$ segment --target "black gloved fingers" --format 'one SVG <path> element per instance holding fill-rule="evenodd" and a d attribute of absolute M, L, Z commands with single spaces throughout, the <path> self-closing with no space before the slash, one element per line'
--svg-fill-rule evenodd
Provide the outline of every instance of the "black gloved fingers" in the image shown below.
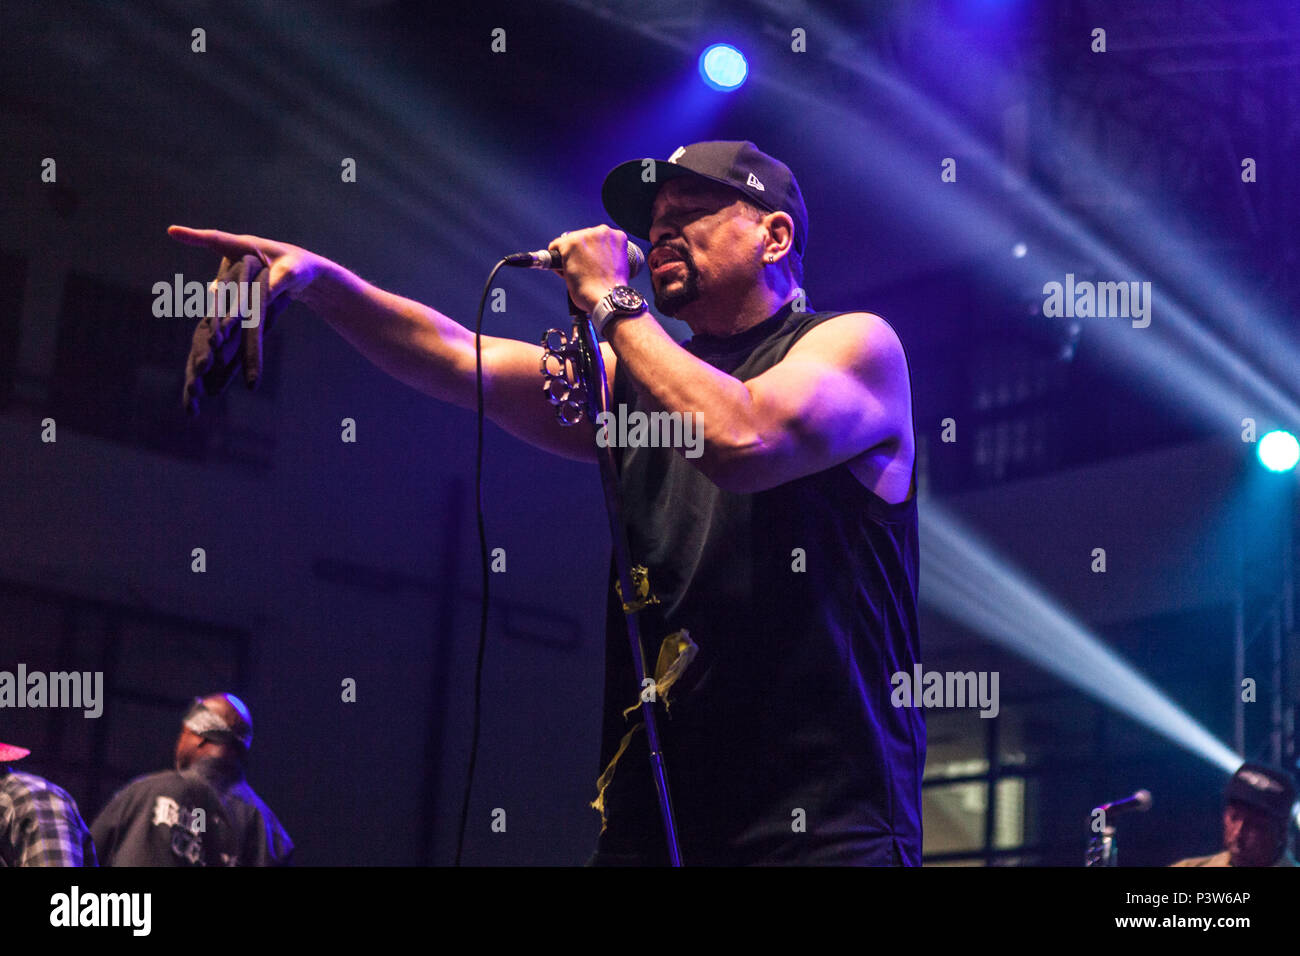
<path fill-rule="evenodd" d="M 288 297 L 283 295 L 272 300 L 269 293 L 270 271 L 246 257 L 247 274 L 254 276 L 259 286 L 259 297 L 260 309 L 256 324 L 242 329 L 242 352 L 245 384 L 250 389 L 255 389 L 261 380 L 264 368 L 264 349 L 266 337 L 274 326 L 279 316 L 288 305 Z"/>

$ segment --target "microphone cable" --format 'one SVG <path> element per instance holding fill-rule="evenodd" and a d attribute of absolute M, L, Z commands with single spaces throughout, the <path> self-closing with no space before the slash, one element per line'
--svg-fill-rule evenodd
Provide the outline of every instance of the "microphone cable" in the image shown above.
<path fill-rule="evenodd" d="M 484 285 L 478 308 L 475 329 L 476 377 L 476 442 L 475 497 L 481 569 L 481 583 L 482 593 L 478 643 L 475 668 L 471 746 L 454 865 L 458 868 L 461 864 L 480 735 L 482 675 L 486 644 L 489 598 L 489 566 L 482 493 L 484 426 L 485 415 L 482 358 L 482 326 L 486 300 L 492 283 L 500 269 L 508 262 L 504 257 L 492 269 Z"/>

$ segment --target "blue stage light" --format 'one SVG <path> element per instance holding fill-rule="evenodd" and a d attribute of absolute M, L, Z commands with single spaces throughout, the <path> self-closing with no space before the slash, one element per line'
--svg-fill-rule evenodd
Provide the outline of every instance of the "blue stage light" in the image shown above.
<path fill-rule="evenodd" d="M 1284 430 L 1274 430 L 1266 434 L 1259 440 L 1257 451 L 1260 462 L 1268 469 L 1275 472 L 1285 472 L 1294 468 L 1300 458 L 1300 445 L 1294 435 Z"/>
<path fill-rule="evenodd" d="M 737 89 L 745 82 L 748 72 L 746 60 L 739 50 L 728 44 L 719 43 L 707 47 L 701 55 L 699 61 L 699 69 L 702 77 L 707 85 L 716 90 L 727 92 Z"/>

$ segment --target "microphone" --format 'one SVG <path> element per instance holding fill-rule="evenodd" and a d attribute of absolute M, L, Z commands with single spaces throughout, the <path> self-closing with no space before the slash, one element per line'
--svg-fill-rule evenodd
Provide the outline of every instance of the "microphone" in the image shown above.
<path fill-rule="evenodd" d="M 514 267 L 553 270 L 562 273 L 562 263 L 559 256 L 552 254 L 548 248 L 532 252 L 517 253 L 506 257 L 505 264 Z M 633 243 L 627 243 L 627 251 L 629 278 L 636 276 L 645 264 L 645 256 L 641 249 Z"/>
<path fill-rule="evenodd" d="M 1128 797 L 1107 803 L 1095 808 L 1103 811 L 1107 814 L 1115 814 L 1127 812 L 1146 812 L 1152 804 L 1152 796 L 1148 790 L 1142 789 Z"/>

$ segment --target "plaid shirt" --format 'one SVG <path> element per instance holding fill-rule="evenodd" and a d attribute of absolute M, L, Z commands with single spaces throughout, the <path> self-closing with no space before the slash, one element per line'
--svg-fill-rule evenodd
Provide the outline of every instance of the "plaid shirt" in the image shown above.
<path fill-rule="evenodd" d="M 96 854 L 90 833 L 70 795 L 45 779 L 0 766 L 0 866 L 96 866 Z"/>

